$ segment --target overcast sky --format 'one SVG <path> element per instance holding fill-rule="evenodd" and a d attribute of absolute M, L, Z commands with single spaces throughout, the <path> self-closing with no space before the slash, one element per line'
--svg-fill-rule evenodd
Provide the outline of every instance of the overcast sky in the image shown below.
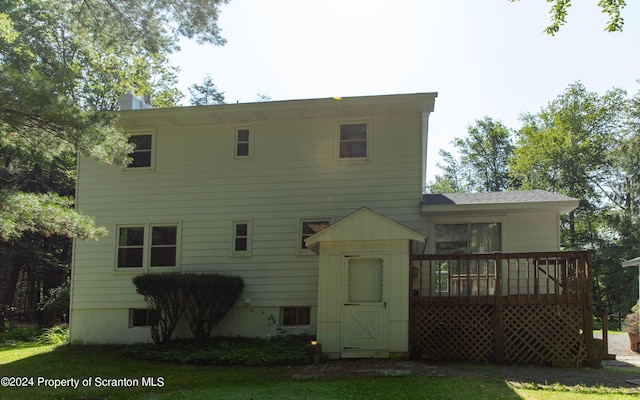
<path fill-rule="evenodd" d="M 233 0 L 222 8 L 219 24 L 228 43 L 223 47 L 197 45 L 193 42 L 181 42 L 182 50 L 171 58 L 173 63 L 181 68 L 179 87 L 186 93 L 189 85 L 202 82 L 206 74 L 210 75 L 229 103 L 257 101 L 258 92 L 277 100 L 425 92 L 438 92 L 434 113 L 430 116 L 428 171 L 430 181 L 439 172 L 435 165 L 439 148 L 452 149 L 450 143 L 454 138 L 466 136 L 467 127 L 486 116 L 500 120 L 510 128 L 519 128 L 519 115 L 525 112 L 536 112 L 564 91 L 569 84 L 580 80 L 590 91 L 602 93 L 614 87 L 625 88 L 631 96 L 640 90 L 640 6 L 637 1 L 629 1 L 624 11 L 625 25 L 623 33 L 604 33 L 607 17 L 601 13 L 596 0 L 575 1 L 569 11 L 567 23 L 554 38 L 542 32 L 549 22 L 549 4 L 543 0 L 521 0 L 513 4 L 507 0 L 268 0 Z"/>

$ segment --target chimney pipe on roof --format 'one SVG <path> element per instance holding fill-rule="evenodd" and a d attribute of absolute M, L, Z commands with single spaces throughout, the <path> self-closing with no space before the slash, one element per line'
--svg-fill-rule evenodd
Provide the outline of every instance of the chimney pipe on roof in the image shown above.
<path fill-rule="evenodd" d="M 149 109 L 152 108 L 149 103 L 150 103 L 150 97 L 145 96 L 144 100 L 136 96 L 130 91 L 120 96 L 120 111 Z"/>

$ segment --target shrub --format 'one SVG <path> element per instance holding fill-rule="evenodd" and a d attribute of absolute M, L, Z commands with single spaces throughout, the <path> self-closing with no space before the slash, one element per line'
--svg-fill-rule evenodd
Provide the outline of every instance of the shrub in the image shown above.
<path fill-rule="evenodd" d="M 164 343 L 170 340 L 179 319 L 184 312 L 184 304 L 177 282 L 180 273 L 154 273 L 152 274 L 145 274 L 137 276 L 132 279 L 138 293 L 144 296 L 145 301 L 150 309 L 155 309 L 159 311 L 159 316 L 158 325 L 151 325 L 151 332 L 152 338 L 155 343 Z"/>
<path fill-rule="evenodd" d="M 235 303 L 240 297 L 245 284 L 240 277 L 220 274 L 184 274 L 179 277 L 179 285 L 184 294 L 186 305 L 186 317 L 195 339 L 203 339 L 209 337 L 212 329 L 220 322 Z"/>
<path fill-rule="evenodd" d="M 158 324 L 151 327 L 152 340 L 156 343 L 165 343 L 169 341 L 181 316 L 186 311 L 187 320 L 195 338 L 200 339 L 209 337 L 212 329 L 226 314 L 240 296 L 244 286 L 243 280 L 236 276 L 217 274 L 205 274 L 156 273 L 136 276 L 132 279 L 137 292 L 143 296 L 150 309 L 155 309 L 159 311 L 159 319 Z"/>
<path fill-rule="evenodd" d="M 233 337 L 218 337 L 207 340 L 179 340 L 166 344 L 140 344 L 124 346 L 119 352 L 123 355 L 130 358 L 168 362 L 179 364 L 231 366 L 264 366 L 299 365 L 308 363 L 308 357 L 305 352 L 305 347 L 314 337 L 307 335 L 290 335 L 286 336 L 275 337 L 270 340 L 259 338 Z"/>
<path fill-rule="evenodd" d="M 40 332 L 39 328 L 35 326 L 20 326 L 9 329 L 2 333 L 1 337 L 3 341 L 11 341 L 32 342 L 37 340 L 35 339 L 39 336 Z"/>
<path fill-rule="evenodd" d="M 50 289 L 47 297 L 39 305 L 39 309 L 44 312 L 53 314 L 57 320 L 67 321 L 67 317 L 69 313 L 70 301 L 70 281 L 68 278 L 65 283 L 55 288 Z"/>
<path fill-rule="evenodd" d="M 39 337 L 38 342 L 39 344 L 48 345 L 59 345 L 68 343 L 69 339 L 69 332 L 68 328 L 61 326 L 56 326 L 49 328 L 45 329 Z"/>

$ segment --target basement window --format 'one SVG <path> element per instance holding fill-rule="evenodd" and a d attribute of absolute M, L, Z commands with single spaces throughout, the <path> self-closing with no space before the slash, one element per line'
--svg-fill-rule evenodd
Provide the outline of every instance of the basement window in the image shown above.
<path fill-rule="evenodd" d="M 129 327 L 143 327 L 154 326 L 158 324 L 159 320 L 159 311 L 154 309 L 129 309 Z"/>
<path fill-rule="evenodd" d="M 303 326 L 310 325 L 310 307 L 281 307 L 281 326 Z"/>

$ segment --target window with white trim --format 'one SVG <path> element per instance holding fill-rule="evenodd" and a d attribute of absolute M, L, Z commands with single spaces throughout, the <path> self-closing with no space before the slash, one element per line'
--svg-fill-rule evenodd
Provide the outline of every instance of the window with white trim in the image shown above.
<path fill-rule="evenodd" d="M 234 131 L 234 159 L 250 159 L 252 156 L 252 136 L 253 138 L 252 130 L 250 126 L 244 126 L 240 127 L 236 127 Z"/>
<path fill-rule="evenodd" d="M 148 270 L 154 268 L 174 268 L 178 266 L 179 224 L 142 224 L 144 225 L 118 226 L 116 268 L 119 270 L 135 269 Z"/>
<path fill-rule="evenodd" d="M 308 219 L 300 220 L 299 227 L 299 234 L 298 236 L 300 241 L 298 247 L 298 254 L 312 254 L 312 251 L 307 248 L 305 242 L 306 239 L 321 231 L 329 226 L 331 222 L 331 219 L 322 219 Z"/>
<path fill-rule="evenodd" d="M 238 221 L 233 221 L 232 228 L 233 229 L 232 234 L 233 239 L 232 244 L 232 255 L 237 256 L 251 256 L 251 220 L 236 220 Z"/>
<path fill-rule="evenodd" d="M 128 170 L 153 169 L 153 153 L 154 135 L 150 133 L 146 133 L 144 134 L 131 134 L 128 140 L 130 143 L 134 145 L 134 150 L 130 155 L 131 161 L 126 168 Z"/>
<path fill-rule="evenodd" d="M 365 121 L 351 121 L 347 122 L 338 122 L 338 159 L 345 160 L 345 159 L 362 160 L 367 160 L 369 156 L 369 123 Z"/>

